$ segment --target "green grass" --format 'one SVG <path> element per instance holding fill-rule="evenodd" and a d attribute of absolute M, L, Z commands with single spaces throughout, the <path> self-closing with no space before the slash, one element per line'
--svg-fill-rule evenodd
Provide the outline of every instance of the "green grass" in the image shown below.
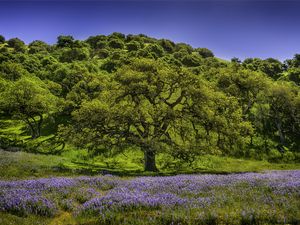
<path fill-rule="evenodd" d="M 169 175 L 183 173 L 222 173 L 255 172 L 267 170 L 285 170 L 300 169 L 300 164 L 275 164 L 264 161 L 257 161 L 214 156 L 205 156 L 199 157 L 192 167 L 188 165 L 183 164 L 181 168 L 161 169 L 159 173 L 155 173 L 143 172 L 142 154 L 131 151 L 112 157 L 105 158 L 100 156 L 93 159 L 85 159 L 85 151 L 73 150 L 66 152 L 61 156 L 35 154 L 23 152 L 9 152 L 0 150 L 0 179 L 11 179 L 35 177 L 64 176 L 66 175 L 71 176 L 83 174 L 88 175 L 93 175 L 105 173 L 110 173 L 122 176 L 155 175 Z M 164 155 L 158 155 L 158 165 L 161 166 Z"/>
<path fill-rule="evenodd" d="M 292 164 L 277 163 L 279 164 L 272 163 L 265 161 L 250 160 L 244 159 L 239 159 L 227 157 L 211 156 L 201 156 L 196 163 L 198 167 L 196 167 L 196 170 L 199 170 L 210 171 L 214 173 L 224 173 L 247 172 L 258 172 L 266 170 L 287 170 L 300 169 L 300 164 Z"/>
<path fill-rule="evenodd" d="M 230 60 L 226 60 L 221 58 L 215 57 L 219 62 L 225 63 L 227 63 L 225 64 L 230 63 Z"/>
<path fill-rule="evenodd" d="M 43 217 L 34 216 L 34 215 L 26 217 L 21 217 L 14 215 L 8 213 L 0 212 L 0 224 L 7 225 L 44 225 L 49 224 L 51 223 L 51 219 Z"/>
<path fill-rule="evenodd" d="M 23 152 L 9 152 L 0 150 L 0 179 L 12 179 L 17 178 L 36 177 L 40 177 L 56 175 L 62 175 L 67 174 L 59 168 L 59 166 L 71 160 L 64 157 L 58 156 L 42 155 L 38 154 L 34 154 Z"/>

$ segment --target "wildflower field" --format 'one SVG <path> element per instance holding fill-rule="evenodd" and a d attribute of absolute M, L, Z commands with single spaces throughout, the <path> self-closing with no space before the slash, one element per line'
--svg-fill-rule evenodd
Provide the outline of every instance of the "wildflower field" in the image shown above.
<path fill-rule="evenodd" d="M 11 181 L 0 181 L 0 224 L 300 224 L 300 170 L 291 170 L 289 171 L 272 171 L 261 173 L 244 173 L 224 175 L 182 175 L 172 176 L 123 178 L 110 175 L 101 176 L 61 177 Z"/>

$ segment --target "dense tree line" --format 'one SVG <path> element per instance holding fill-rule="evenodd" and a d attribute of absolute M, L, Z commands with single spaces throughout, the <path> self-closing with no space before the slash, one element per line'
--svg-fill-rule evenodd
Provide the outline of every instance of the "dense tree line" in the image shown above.
<path fill-rule="evenodd" d="M 92 36 L 83 41 L 75 39 L 71 36 L 58 36 L 56 44 L 50 45 L 38 39 L 27 45 L 17 37 L 7 40 L 0 35 L 0 111 L 2 120 L 9 118 L 25 121 L 32 139 L 37 139 L 45 132 L 48 122 L 52 121 L 51 131 L 56 142 L 71 144 L 97 154 L 108 151 L 120 152 L 128 147 L 143 151 L 145 156 L 145 170 L 156 171 L 155 157 L 158 153 L 163 152 L 181 160 L 192 162 L 197 155 L 206 153 L 259 158 L 269 157 L 275 160 L 283 156 L 290 160 L 299 159 L 300 129 L 300 55 L 296 54 L 294 58 L 281 62 L 272 58 L 265 59 L 249 58 L 242 61 L 235 57 L 229 62 L 216 58 L 210 50 L 205 48 L 194 48 L 187 44 L 174 42 L 164 39 L 159 40 L 143 35 L 125 35 L 117 32 L 107 36 L 103 35 Z"/>

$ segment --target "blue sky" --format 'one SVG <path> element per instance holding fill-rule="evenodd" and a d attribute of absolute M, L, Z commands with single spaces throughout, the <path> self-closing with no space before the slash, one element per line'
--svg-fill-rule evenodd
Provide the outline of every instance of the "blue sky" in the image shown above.
<path fill-rule="evenodd" d="M 210 1 L 196 0 L 187 1 L 183 0 L 151 0 L 140 0 L 130 1 L 124 0 L 114 1 L 79 1 L 48 1 L 44 0 L 38 1 L 0 1 L 0 33 L 7 38 L 18 37 L 28 43 L 34 40 L 41 40 L 54 44 L 58 35 L 72 35 L 77 39 L 85 39 L 91 35 L 106 34 L 117 32 L 137 34 L 142 33 L 157 38 L 166 38 L 178 42 L 184 42 L 190 44 L 194 47 L 206 47 L 212 50 L 218 57 L 228 59 L 235 57 L 243 59 L 249 57 L 258 57 L 263 58 L 272 57 L 282 60 L 293 57 L 294 53 L 300 53 L 300 1 L 293 1 L 267 0 L 263 1 L 245 0 L 214 0 Z"/>

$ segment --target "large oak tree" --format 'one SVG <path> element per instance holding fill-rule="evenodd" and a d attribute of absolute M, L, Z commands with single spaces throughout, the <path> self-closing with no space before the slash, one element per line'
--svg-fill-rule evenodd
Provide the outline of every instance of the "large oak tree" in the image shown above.
<path fill-rule="evenodd" d="M 213 132 L 218 132 L 228 136 L 224 129 L 225 126 L 228 133 L 230 129 L 230 120 L 241 123 L 241 113 L 235 114 L 236 108 L 230 103 L 224 103 L 225 95 L 219 100 L 223 101 L 222 108 L 218 107 L 218 100 L 213 95 L 212 88 L 203 80 L 199 77 L 182 68 L 171 67 L 163 62 L 147 59 L 134 60 L 131 64 L 124 66 L 116 72 L 106 90 L 101 93 L 99 97 L 91 101 L 87 101 L 82 104 L 81 108 L 73 113 L 74 122 L 72 139 L 77 144 L 96 149 L 118 147 L 136 146 L 144 152 L 144 166 L 146 171 L 157 171 L 155 157 L 157 153 L 168 149 L 178 156 L 186 157 L 201 150 L 201 143 L 205 136 L 199 134 L 205 124 L 198 123 L 200 120 L 209 122 L 209 115 Z M 215 105 L 209 110 L 223 110 L 220 115 L 210 115 L 205 106 L 210 106 Z M 238 132 L 239 125 L 234 123 Z M 223 123 L 221 117 L 225 118 Z"/>

